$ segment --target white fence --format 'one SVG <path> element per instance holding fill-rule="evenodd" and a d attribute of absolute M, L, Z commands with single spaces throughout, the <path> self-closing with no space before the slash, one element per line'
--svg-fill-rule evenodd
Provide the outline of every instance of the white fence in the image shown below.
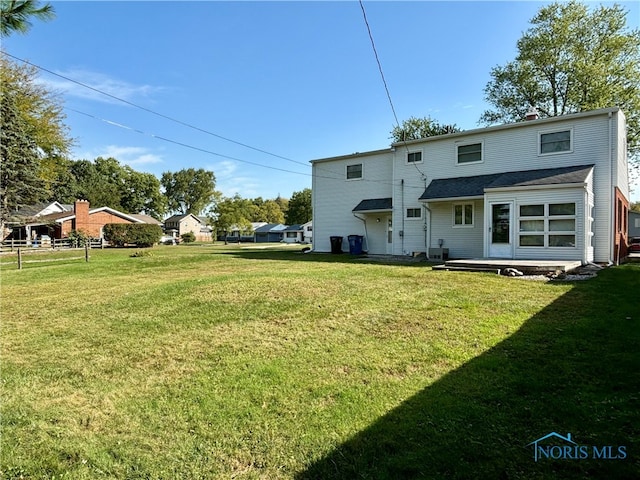
<path fill-rule="evenodd" d="M 24 252 L 28 251 L 59 250 L 64 249 L 82 248 L 85 246 L 76 240 L 65 238 L 67 239 L 53 239 L 44 241 L 16 240 L 7 240 L 0 242 L 0 253 L 15 252 L 19 249 Z M 102 239 L 98 238 L 89 240 L 89 248 L 93 249 L 98 248 L 105 248 L 106 242 Z"/>

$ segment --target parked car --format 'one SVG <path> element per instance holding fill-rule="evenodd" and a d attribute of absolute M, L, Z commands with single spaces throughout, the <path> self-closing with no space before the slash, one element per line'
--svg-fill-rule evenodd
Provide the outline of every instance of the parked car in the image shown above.
<path fill-rule="evenodd" d="M 163 235 L 160 240 L 158 244 L 167 245 L 175 245 L 177 244 L 176 240 L 177 239 L 172 236 L 168 235 Z"/>
<path fill-rule="evenodd" d="M 640 237 L 633 237 L 630 239 L 629 246 L 629 252 L 632 253 L 636 253 L 636 252 L 640 253 Z"/>

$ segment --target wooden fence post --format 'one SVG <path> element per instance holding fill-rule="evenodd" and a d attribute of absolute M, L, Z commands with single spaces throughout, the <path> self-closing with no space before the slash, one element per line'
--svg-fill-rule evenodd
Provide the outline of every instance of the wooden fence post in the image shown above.
<path fill-rule="evenodd" d="M 89 242 L 86 242 L 85 245 L 85 261 L 88 262 L 89 262 Z"/>
<path fill-rule="evenodd" d="M 21 270 L 22 268 L 22 252 L 20 248 L 17 249 L 18 261 L 18 269 Z"/>

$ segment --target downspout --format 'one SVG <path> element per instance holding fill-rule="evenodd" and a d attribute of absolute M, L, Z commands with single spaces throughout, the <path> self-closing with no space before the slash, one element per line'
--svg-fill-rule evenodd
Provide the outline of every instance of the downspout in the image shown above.
<path fill-rule="evenodd" d="M 609 264 L 616 262 L 615 253 L 614 222 L 615 224 L 616 214 L 615 189 L 613 186 L 613 172 L 612 149 L 612 112 L 609 112 L 608 116 L 609 136 L 608 154 L 609 166 L 609 179 L 608 184 L 610 191 L 610 214 L 612 215 L 608 224 L 609 241 L 611 242 L 609 250 Z"/>
<path fill-rule="evenodd" d="M 368 235 L 367 228 L 366 219 L 359 217 L 357 214 L 353 213 L 352 213 L 354 217 L 362 221 L 364 225 L 364 243 L 366 243 L 367 248 L 366 250 L 368 254 Z M 363 249 L 364 251 L 364 246 Z"/>
<path fill-rule="evenodd" d="M 425 247 L 426 251 L 425 254 L 427 259 L 429 259 L 430 240 L 432 211 L 425 202 L 422 207 L 428 212 L 428 222 L 425 213 L 425 222 L 424 226 L 425 232 Z"/>
<path fill-rule="evenodd" d="M 404 193 L 404 179 L 401 179 L 401 220 L 402 218 L 400 235 L 401 237 L 401 254 L 403 255 L 405 254 L 404 245 L 405 222 Z"/>

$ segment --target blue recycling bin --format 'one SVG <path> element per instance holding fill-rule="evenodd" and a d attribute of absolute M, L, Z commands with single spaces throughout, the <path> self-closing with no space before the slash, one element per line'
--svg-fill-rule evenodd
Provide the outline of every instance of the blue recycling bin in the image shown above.
<path fill-rule="evenodd" d="M 349 246 L 349 250 L 350 254 L 355 255 L 361 255 L 363 252 L 363 235 L 348 235 Z"/>

